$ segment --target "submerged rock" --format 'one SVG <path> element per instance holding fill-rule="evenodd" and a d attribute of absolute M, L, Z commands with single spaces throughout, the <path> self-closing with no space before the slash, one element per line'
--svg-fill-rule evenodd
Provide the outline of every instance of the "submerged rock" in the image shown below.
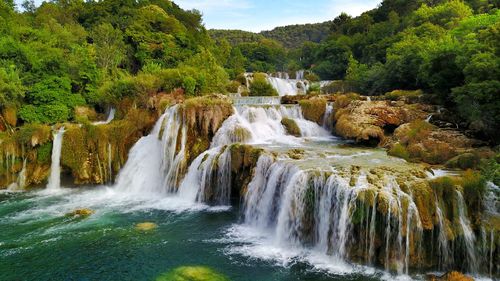
<path fill-rule="evenodd" d="M 326 99 L 325 99 L 318 97 L 299 101 L 299 105 L 301 106 L 304 117 L 307 120 L 321 124 L 321 123 L 326 111 L 327 102 Z"/>
<path fill-rule="evenodd" d="M 288 118 L 283 118 L 281 121 L 281 123 L 285 128 L 288 134 L 298 137 L 302 136 L 301 135 L 301 131 L 295 120 Z"/>
<path fill-rule="evenodd" d="M 82 209 L 77 209 L 71 212 L 66 214 L 66 216 L 72 217 L 76 217 L 85 218 L 90 216 L 94 214 L 96 212 L 90 209 L 84 208 Z"/>
<path fill-rule="evenodd" d="M 179 267 L 169 272 L 163 274 L 156 278 L 156 281 L 229 281 L 229 279 L 223 275 L 219 273 L 208 267 L 200 266 L 182 266 L 184 267 Z"/>
<path fill-rule="evenodd" d="M 135 229 L 141 231 L 150 231 L 155 229 L 159 226 L 157 224 L 150 222 L 142 222 L 144 223 L 139 223 L 135 225 Z"/>
<path fill-rule="evenodd" d="M 432 281 L 474 281 L 474 279 L 461 273 L 455 271 L 451 271 L 441 276 L 430 274 L 427 276 L 427 280 Z"/>

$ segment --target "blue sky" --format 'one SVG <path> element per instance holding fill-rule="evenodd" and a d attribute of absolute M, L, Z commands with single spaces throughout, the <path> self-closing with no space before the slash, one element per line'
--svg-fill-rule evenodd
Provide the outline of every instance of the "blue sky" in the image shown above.
<path fill-rule="evenodd" d="M 381 0 L 173 0 L 183 8 L 188 9 L 198 9 L 204 14 L 204 21 L 207 28 L 228 29 L 239 29 L 257 32 L 258 31 L 273 29 L 275 27 L 293 24 L 314 23 L 321 22 L 333 19 L 343 11 L 351 15 L 356 16 L 363 12 L 377 7 Z"/>
<path fill-rule="evenodd" d="M 173 0 L 184 9 L 195 9 L 199 10 L 203 13 L 204 23 L 207 28 L 228 29 L 238 29 L 257 32 L 264 30 L 269 30 L 275 27 L 293 24 L 314 23 L 321 22 L 333 19 L 343 11 L 351 15 L 356 16 L 365 11 L 375 8 L 382 0 Z M 34 0 L 38 5 L 42 0 Z M 17 3 L 22 3 L 22 0 L 16 0 Z"/>

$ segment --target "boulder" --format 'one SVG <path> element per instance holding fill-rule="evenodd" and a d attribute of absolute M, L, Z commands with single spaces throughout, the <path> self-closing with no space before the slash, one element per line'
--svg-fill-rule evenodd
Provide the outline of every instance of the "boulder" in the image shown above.
<path fill-rule="evenodd" d="M 144 223 L 139 223 L 135 225 L 135 229 L 139 231 L 150 231 L 155 229 L 159 226 L 157 224 L 150 222 L 142 222 Z"/>

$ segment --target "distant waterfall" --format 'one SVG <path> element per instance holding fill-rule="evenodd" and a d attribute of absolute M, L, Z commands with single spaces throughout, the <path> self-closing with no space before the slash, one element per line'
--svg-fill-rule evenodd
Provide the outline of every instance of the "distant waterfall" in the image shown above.
<path fill-rule="evenodd" d="M 302 95 L 307 93 L 308 87 L 308 83 L 303 80 L 290 79 L 286 79 L 268 76 L 267 81 L 272 85 L 274 89 L 278 92 L 279 96 L 292 95 Z"/>
<path fill-rule="evenodd" d="M 53 143 L 51 161 L 51 169 L 49 178 L 47 186 L 47 190 L 56 190 L 60 188 L 60 184 L 61 180 L 60 176 L 61 170 L 60 164 L 62 147 L 63 137 L 65 131 L 64 127 L 62 127 L 53 133 Z"/>
<path fill-rule="evenodd" d="M 102 121 L 94 122 L 93 125 L 103 125 L 108 124 L 112 121 L 114 120 L 115 116 L 116 110 L 115 108 L 111 108 L 108 113 L 107 119 L 104 121 Z"/>

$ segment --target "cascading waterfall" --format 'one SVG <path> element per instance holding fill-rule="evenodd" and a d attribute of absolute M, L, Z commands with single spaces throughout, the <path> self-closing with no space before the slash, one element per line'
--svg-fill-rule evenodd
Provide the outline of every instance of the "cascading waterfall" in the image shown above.
<path fill-rule="evenodd" d="M 387 216 L 385 222 L 385 239 L 383 247 L 385 254 L 385 268 L 390 271 L 394 263 L 399 274 L 408 273 L 410 251 L 420 252 L 418 245 L 422 238 L 422 227 L 417 209 L 410 195 L 404 193 L 395 181 L 388 180 L 385 188 L 380 191 L 370 190 L 366 175 L 360 174 L 356 184 L 352 186 L 348 177 L 334 170 L 326 172 L 311 171 L 298 169 L 295 165 L 277 161 L 267 155 L 262 155 L 258 162 L 253 179 L 248 186 L 244 201 L 244 220 L 246 224 L 261 229 L 265 232 L 271 232 L 276 240 L 285 247 L 288 246 L 311 245 L 312 249 L 322 254 L 330 255 L 340 261 L 349 262 L 353 245 L 351 243 L 365 243 L 368 250 L 366 260 L 369 264 L 374 260 L 375 252 L 376 222 L 376 206 L 374 202 L 371 216 L 366 214 L 367 225 L 366 229 L 358 229 L 359 225 L 354 224 L 359 213 L 367 208 L 358 205 L 359 199 L 370 192 L 375 191 L 374 200 L 388 197 L 387 206 Z M 367 241 L 354 242 L 358 232 L 367 233 Z"/>
<path fill-rule="evenodd" d="M 56 190 L 60 189 L 60 184 L 61 180 L 60 176 L 61 170 L 60 164 L 62 147 L 63 140 L 63 136 L 65 132 L 65 128 L 61 126 L 61 128 L 53 133 L 53 143 L 51 161 L 51 169 L 49 178 L 47 186 L 47 190 Z"/>
<path fill-rule="evenodd" d="M 463 235 L 463 239 L 466 247 L 467 257 L 467 263 L 469 272 L 477 272 L 478 267 L 477 260 L 477 256 L 475 246 L 476 238 L 474 233 L 471 227 L 470 222 L 467 216 L 466 212 L 466 208 L 463 196 L 460 191 L 456 191 L 457 202 L 458 206 L 458 221 L 462 231 Z"/>
<path fill-rule="evenodd" d="M 115 117 L 116 109 L 111 107 L 108 113 L 107 117 L 105 121 L 102 121 L 94 122 L 93 125 L 103 125 L 108 124 L 112 121 L 113 121 Z"/>
<path fill-rule="evenodd" d="M 130 193 L 149 197 L 161 194 L 165 195 L 175 188 L 175 183 L 184 163 L 183 158 L 183 152 L 185 145 L 185 126 L 179 112 L 179 106 L 173 106 L 168 109 L 159 119 L 149 135 L 140 139 L 131 150 L 129 154 L 129 159 L 117 177 L 116 187 L 126 193 Z M 177 153 L 179 128 L 181 130 L 182 140 L 181 150 Z"/>
<path fill-rule="evenodd" d="M 279 96 L 292 95 L 301 95 L 306 93 L 308 89 L 308 83 L 302 80 L 290 79 L 285 79 L 274 77 L 268 76 L 267 78 L 268 82 L 272 85 L 274 89 L 278 92 Z"/>
<path fill-rule="evenodd" d="M 266 152 L 259 157 L 243 196 L 243 224 L 268 235 L 277 245 L 302 249 L 329 256 L 343 263 L 360 262 L 383 267 L 388 271 L 409 275 L 409 269 L 419 263 L 423 250 L 423 228 L 419 212 L 413 196 L 406 188 L 402 188 L 397 181 L 389 176 L 383 177 L 381 186 L 375 187 L 371 184 L 365 171 L 355 174 L 329 167 L 324 170 L 302 167 L 288 158 L 280 158 L 275 154 Z M 329 136 L 327 124 L 322 126 L 305 120 L 299 106 L 256 106 L 240 105 L 235 107 L 234 114 L 223 122 L 222 126 L 215 134 L 209 149 L 201 154 L 188 166 L 186 160 L 187 127 L 178 105 L 171 107 L 162 115 L 149 135 L 141 139 L 130 151 L 129 159 L 117 178 L 116 186 L 127 193 L 156 197 L 160 195 L 175 194 L 186 201 L 222 205 L 229 205 L 232 194 L 231 145 L 239 143 L 261 146 L 300 147 L 307 138 Z M 463 235 L 470 272 L 477 272 L 477 254 L 474 249 L 476 238 L 468 220 L 462 194 L 457 192 L 459 222 Z M 447 222 L 436 197 L 439 248 L 442 267 L 447 268 L 452 262 L 453 253 L 446 236 Z M 288 134 L 281 123 L 284 118 L 293 119 L 301 131 L 301 137 L 295 137 Z M 488 252 L 489 264 L 494 264 L 494 237 L 485 233 L 482 242 L 491 244 Z M 333 109 L 330 105 L 325 116 L 332 114 Z"/>

